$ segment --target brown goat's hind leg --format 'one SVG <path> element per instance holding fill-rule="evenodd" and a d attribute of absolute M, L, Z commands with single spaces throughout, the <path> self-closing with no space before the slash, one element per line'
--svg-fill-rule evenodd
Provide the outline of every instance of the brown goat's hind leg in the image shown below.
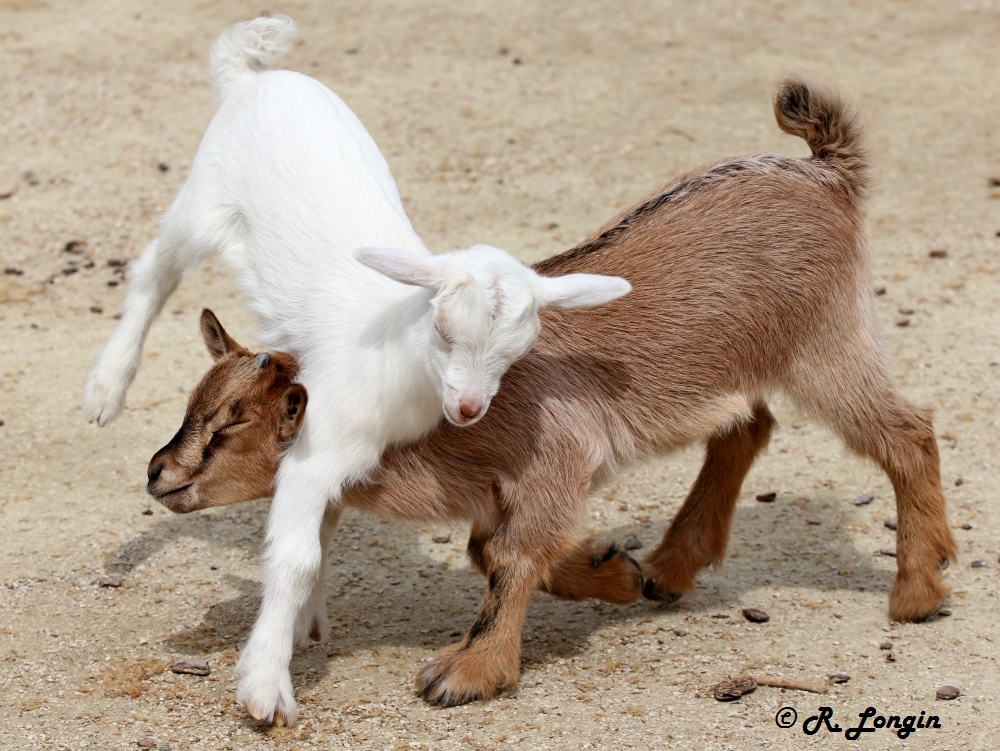
<path fill-rule="evenodd" d="M 885 368 L 881 352 L 876 348 L 877 334 L 860 332 L 855 336 L 841 335 L 840 347 L 818 347 L 798 363 L 789 380 L 789 393 L 805 408 L 816 414 L 842 436 L 850 449 L 875 461 L 886 472 L 894 487 L 897 509 L 897 578 L 890 596 L 889 615 L 894 621 L 918 621 L 936 613 L 948 591 L 941 581 L 942 564 L 955 557 L 955 544 L 947 521 L 945 501 L 941 487 L 938 451 L 929 412 L 914 407 L 899 394 Z"/>
<path fill-rule="evenodd" d="M 947 521 L 945 501 L 941 487 L 938 451 L 931 421 L 914 409 L 907 417 L 906 425 L 894 426 L 885 456 L 880 463 L 890 478 L 895 490 L 898 520 L 897 537 L 897 576 L 890 596 L 889 615 L 895 621 L 914 621 L 923 619 L 937 612 L 949 591 L 941 581 L 941 570 L 946 561 L 956 558 L 956 546 Z"/>
<path fill-rule="evenodd" d="M 750 422 L 740 422 L 713 436 L 708 441 L 705 462 L 687 498 L 666 532 L 661 543 L 644 561 L 643 568 L 646 578 L 644 593 L 648 599 L 672 601 L 693 591 L 698 572 L 708 564 L 721 565 L 726 550 L 732 518 L 743 481 L 756 457 L 768 444 L 775 421 L 765 404 L 757 404 Z"/>
<path fill-rule="evenodd" d="M 929 414 L 912 406 L 894 390 L 887 378 L 860 378 L 851 379 L 840 377 L 844 390 L 823 390 L 810 405 L 838 431 L 852 450 L 873 460 L 886 472 L 894 487 L 897 509 L 897 577 L 890 596 L 889 615 L 895 621 L 917 621 L 932 615 L 939 609 L 948 590 L 941 581 L 941 570 L 946 561 L 955 558 L 955 543 L 947 522 L 945 501 L 941 487 L 938 451 Z"/>
<path fill-rule="evenodd" d="M 576 601 L 591 598 L 617 604 L 629 604 L 642 597 L 644 581 L 640 565 L 630 556 L 613 545 L 604 548 L 595 546 L 591 541 L 580 543 L 566 556 L 553 566 L 547 580 L 542 586 L 542 590 L 556 597 Z"/>

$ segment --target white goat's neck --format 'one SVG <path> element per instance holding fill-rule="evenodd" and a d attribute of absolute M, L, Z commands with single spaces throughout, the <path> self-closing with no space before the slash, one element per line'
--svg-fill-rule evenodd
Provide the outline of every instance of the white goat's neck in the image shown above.
<path fill-rule="evenodd" d="M 300 379 L 310 393 L 310 425 L 325 435 L 323 443 L 333 451 L 347 446 L 373 452 L 370 459 L 358 459 L 361 465 L 373 465 L 381 452 L 389 445 L 415 440 L 433 428 L 442 418 L 442 385 L 429 355 L 435 345 L 432 321 L 432 292 L 421 288 L 409 287 L 388 281 L 366 290 L 368 297 L 363 325 L 344 327 L 323 337 L 323 332 L 314 332 L 323 340 L 321 345 L 302 353 Z M 357 470 L 368 471 L 372 466 L 358 466 Z"/>

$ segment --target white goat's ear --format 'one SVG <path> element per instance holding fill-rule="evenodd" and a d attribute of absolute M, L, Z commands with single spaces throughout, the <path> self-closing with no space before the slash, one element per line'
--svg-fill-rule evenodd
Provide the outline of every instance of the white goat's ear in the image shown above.
<path fill-rule="evenodd" d="M 586 274 L 570 274 L 558 277 L 537 277 L 536 295 L 541 308 L 573 309 L 599 306 L 613 301 L 629 293 L 632 288 L 629 282 L 620 277 Z"/>
<path fill-rule="evenodd" d="M 404 284 L 419 286 L 435 290 L 442 286 L 443 280 L 438 263 L 432 256 L 396 248 L 360 247 L 354 253 L 358 261 L 388 277 Z"/>

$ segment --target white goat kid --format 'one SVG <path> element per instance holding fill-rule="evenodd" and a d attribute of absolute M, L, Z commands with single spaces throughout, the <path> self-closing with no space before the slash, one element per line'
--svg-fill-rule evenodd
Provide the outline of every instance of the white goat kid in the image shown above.
<path fill-rule="evenodd" d="M 469 425 L 483 417 L 506 369 L 532 348 L 539 330 L 538 310 L 547 307 L 573 308 L 600 305 L 627 294 L 631 286 L 621 278 L 580 274 L 553 278 L 541 277 L 503 251 L 487 246 L 432 257 L 412 228 L 385 160 L 359 121 L 339 98 L 318 82 L 300 74 L 267 68 L 293 44 L 296 29 L 289 18 L 257 19 L 228 28 L 212 48 L 211 69 L 220 106 L 203 139 L 187 181 L 161 222 L 161 233 L 133 267 L 122 319 L 85 384 L 84 408 L 87 419 L 105 425 L 122 411 L 149 327 L 184 274 L 213 252 L 224 256 L 260 322 L 260 339 L 266 346 L 299 356 L 299 379 L 309 392 L 309 415 L 305 427 L 287 452 L 277 477 L 266 542 L 264 595 L 260 615 L 239 663 L 239 698 L 255 718 L 291 724 L 297 715 L 288 668 L 294 639 L 323 634 L 326 618 L 321 582 L 321 535 L 326 543 L 336 526 L 341 488 L 373 471 L 387 445 L 414 440 L 432 428 L 444 414 L 455 425 Z M 239 422 L 215 416 L 212 430 L 239 430 Z"/>

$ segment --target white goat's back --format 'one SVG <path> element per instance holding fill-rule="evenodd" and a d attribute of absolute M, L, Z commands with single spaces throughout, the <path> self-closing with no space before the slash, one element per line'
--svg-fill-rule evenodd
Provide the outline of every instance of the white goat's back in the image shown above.
<path fill-rule="evenodd" d="M 191 269 L 207 252 L 220 252 L 236 275 L 249 304 L 260 319 L 262 342 L 301 353 L 318 314 L 313 306 L 322 300 L 325 320 L 330 320 L 330 307 L 344 309 L 357 305 L 352 292 L 393 285 L 359 264 L 352 255 L 356 247 L 374 242 L 428 253 L 408 220 L 387 163 L 358 119 L 334 93 L 311 78 L 289 71 L 255 73 L 252 83 L 223 102 L 205 134 L 188 181 L 165 218 L 162 229 L 164 237 L 179 236 L 171 244 L 180 254 L 197 254 L 180 264 Z"/>

